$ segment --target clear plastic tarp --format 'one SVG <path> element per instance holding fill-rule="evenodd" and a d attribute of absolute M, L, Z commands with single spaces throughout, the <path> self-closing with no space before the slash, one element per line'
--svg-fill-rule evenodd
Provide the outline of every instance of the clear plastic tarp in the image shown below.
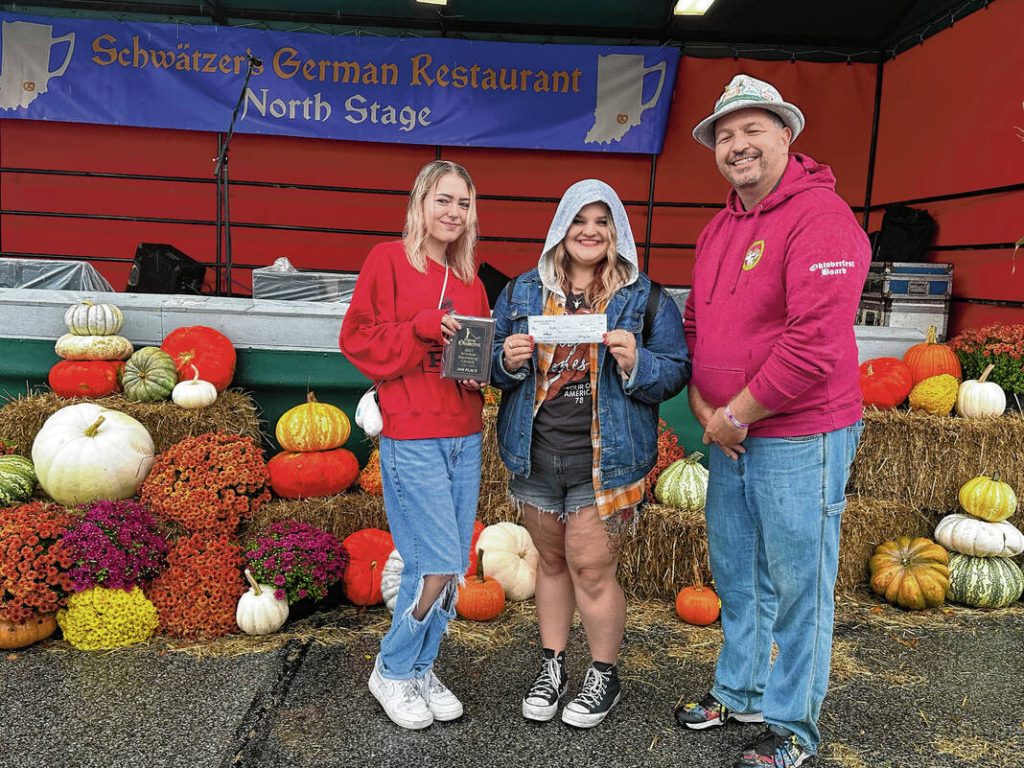
<path fill-rule="evenodd" d="M 286 257 L 280 257 L 269 267 L 257 268 L 252 271 L 252 294 L 254 299 L 295 300 L 350 303 L 358 274 L 302 271 L 295 268 Z"/>
<path fill-rule="evenodd" d="M 0 258 L 0 288 L 52 289 L 57 290 L 77 290 L 93 292 L 114 292 L 113 286 L 90 264 L 82 261 L 67 261 L 43 259 L 17 258 Z"/>

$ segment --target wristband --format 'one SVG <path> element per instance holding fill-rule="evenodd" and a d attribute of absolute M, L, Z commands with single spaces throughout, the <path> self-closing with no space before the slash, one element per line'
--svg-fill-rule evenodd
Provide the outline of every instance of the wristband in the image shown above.
<path fill-rule="evenodd" d="M 724 413 L 729 422 L 735 427 L 739 429 L 749 429 L 749 424 L 741 422 L 733 415 L 731 408 L 731 404 L 727 404 Z"/>

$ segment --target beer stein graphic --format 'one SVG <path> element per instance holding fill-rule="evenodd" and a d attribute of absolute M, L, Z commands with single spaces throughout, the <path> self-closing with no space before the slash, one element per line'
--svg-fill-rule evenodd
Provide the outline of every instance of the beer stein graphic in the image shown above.
<path fill-rule="evenodd" d="M 594 124 L 585 138 L 585 143 L 607 143 L 620 140 L 632 127 L 640 125 L 642 113 L 658 104 L 665 80 L 667 64 L 663 61 L 651 67 L 644 67 L 644 55 L 624 54 L 612 54 L 598 56 L 598 77 Z M 642 102 L 645 78 L 651 72 L 659 72 L 659 80 L 653 97 L 647 102 Z"/>
<path fill-rule="evenodd" d="M 48 91 L 48 83 L 51 78 L 62 76 L 70 63 L 74 47 L 75 32 L 54 38 L 52 26 L 22 21 L 9 22 L 3 21 L 2 26 L 0 65 L 0 109 L 6 110 L 28 106 L 42 93 Z M 48 70 L 52 46 L 65 42 L 69 45 L 63 63 L 54 71 Z"/>

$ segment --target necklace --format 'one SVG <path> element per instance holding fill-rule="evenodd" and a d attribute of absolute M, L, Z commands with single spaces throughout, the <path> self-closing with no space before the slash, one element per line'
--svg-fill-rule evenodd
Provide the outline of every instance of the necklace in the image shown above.
<path fill-rule="evenodd" d="M 578 310 L 585 301 L 585 294 L 581 294 L 577 295 L 572 293 L 569 293 L 568 300 L 572 305 L 573 310 Z"/>

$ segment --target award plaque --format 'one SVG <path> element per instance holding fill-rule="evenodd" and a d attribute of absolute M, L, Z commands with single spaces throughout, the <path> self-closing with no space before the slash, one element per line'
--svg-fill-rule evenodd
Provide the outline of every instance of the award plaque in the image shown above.
<path fill-rule="evenodd" d="M 494 320 L 490 318 L 453 315 L 462 327 L 445 345 L 442 356 L 442 376 L 446 378 L 475 381 L 485 384 L 489 382 L 490 369 L 494 336 Z"/>

